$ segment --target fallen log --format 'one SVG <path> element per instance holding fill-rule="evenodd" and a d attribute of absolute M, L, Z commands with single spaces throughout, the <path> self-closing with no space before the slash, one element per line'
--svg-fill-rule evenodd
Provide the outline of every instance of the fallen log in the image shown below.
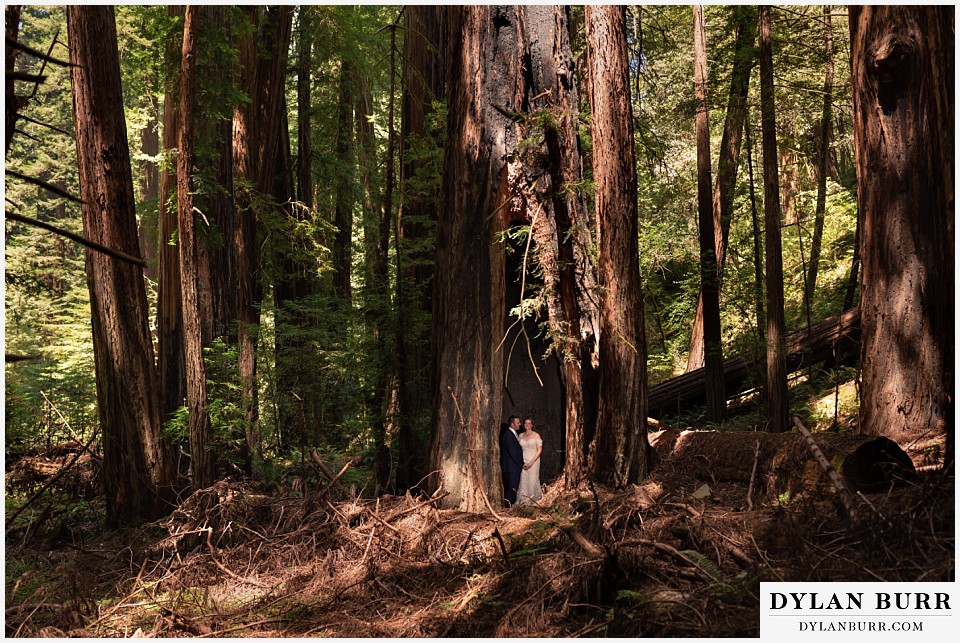
<path fill-rule="evenodd" d="M 791 373 L 813 364 L 856 354 L 859 349 L 860 327 L 860 314 L 858 309 L 850 309 L 840 314 L 826 319 L 806 329 L 789 334 L 785 340 L 787 353 L 787 371 Z M 704 404 L 706 400 L 705 368 L 699 368 L 651 387 L 648 396 L 648 413 L 653 416 L 665 412 L 674 412 L 692 405 Z M 758 385 L 764 362 L 764 355 L 746 354 L 723 360 L 723 376 L 728 399 Z"/>

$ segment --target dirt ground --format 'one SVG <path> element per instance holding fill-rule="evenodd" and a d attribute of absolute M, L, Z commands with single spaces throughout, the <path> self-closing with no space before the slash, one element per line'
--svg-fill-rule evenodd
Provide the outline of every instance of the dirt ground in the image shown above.
<path fill-rule="evenodd" d="M 44 516 L 41 506 L 7 525 L 5 635 L 12 637 L 76 636 L 211 637 L 409 637 L 758 637 L 760 581 L 946 581 L 954 579 L 954 478 L 934 470 L 943 441 L 912 445 L 907 450 L 922 473 L 909 483 L 854 497 L 853 517 L 799 435 L 669 430 L 649 434 L 654 456 L 650 475 L 644 485 L 616 491 L 590 486 L 569 492 L 553 482 L 539 506 L 476 514 L 437 509 L 439 497 L 388 496 L 358 500 L 347 490 L 317 478 L 266 491 L 248 482 L 222 481 L 191 496 L 168 518 L 133 529 L 104 533 L 96 520 L 96 497 L 82 502 L 91 511 Z M 835 466 L 864 439 L 853 435 L 819 434 L 815 440 Z M 19 484 L 42 464 L 35 460 L 7 473 L 7 486 Z M 92 482 L 81 475 L 61 481 L 81 498 Z M 70 458 L 62 453 L 38 479 L 49 475 Z"/>

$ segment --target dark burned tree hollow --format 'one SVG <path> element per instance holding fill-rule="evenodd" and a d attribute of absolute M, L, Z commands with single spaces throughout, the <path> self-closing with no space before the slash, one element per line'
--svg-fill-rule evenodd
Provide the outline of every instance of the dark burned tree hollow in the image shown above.
<path fill-rule="evenodd" d="M 619 487 L 642 480 L 646 474 L 646 409 L 647 403 L 646 348 L 637 245 L 638 220 L 637 207 L 637 182 L 634 159 L 631 106 L 629 92 L 624 7 L 586 7 L 587 58 L 589 71 L 596 192 L 596 212 L 599 230 L 599 282 L 602 298 L 600 318 L 600 373 L 597 430 L 591 452 L 590 473 L 598 480 Z"/>
<path fill-rule="evenodd" d="M 954 410 L 954 193 L 954 7 L 884 6 L 850 8 L 851 49 L 853 76 L 854 123 L 862 239 L 861 323 L 862 327 L 862 398 L 859 423 L 863 431 L 901 441 L 948 432 L 948 467 L 952 461 Z"/>
<path fill-rule="evenodd" d="M 158 386 L 148 320 L 148 307 L 141 268 L 88 249 L 86 253 L 86 270 L 91 306 L 99 420 L 103 438 L 103 473 L 108 524 L 115 526 L 158 516 L 166 510 L 172 475 L 169 455 L 162 446 Z M 69 6 L 67 11 L 73 102 L 81 192 L 83 229 L 85 238 L 134 256 L 139 255 L 135 211 L 135 202 L 124 116 L 114 9 L 109 6 Z"/>

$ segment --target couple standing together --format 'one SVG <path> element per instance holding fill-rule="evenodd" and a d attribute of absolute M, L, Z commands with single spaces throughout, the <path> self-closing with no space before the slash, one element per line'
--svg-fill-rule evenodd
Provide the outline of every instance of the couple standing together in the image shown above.
<path fill-rule="evenodd" d="M 543 442 L 539 434 L 535 431 L 532 419 L 528 417 L 523 420 L 523 428 L 521 432 L 521 422 L 519 416 L 511 415 L 508 420 L 508 424 L 502 428 L 499 438 L 500 456 L 504 494 L 507 506 L 522 506 L 534 503 L 542 497 L 539 475 L 541 454 Z"/>

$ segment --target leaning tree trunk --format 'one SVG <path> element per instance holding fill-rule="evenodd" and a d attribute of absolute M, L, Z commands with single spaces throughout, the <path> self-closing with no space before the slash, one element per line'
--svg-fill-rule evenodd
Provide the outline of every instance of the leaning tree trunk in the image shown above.
<path fill-rule="evenodd" d="M 719 296 L 719 264 L 716 249 L 711 179 L 709 112 L 707 94 L 707 59 L 705 28 L 702 4 L 693 6 L 695 63 L 695 92 L 698 103 L 696 121 L 698 187 L 697 191 L 700 257 L 702 328 L 703 332 L 702 351 L 706 374 L 707 406 L 707 418 L 715 423 L 725 418 L 726 400 L 723 379 L 723 358 Z"/>
<path fill-rule="evenodd" d="M 647 401 L 646 348 L 637 245 L 638 232 L 637 185 L 634 157 L 631 102 L 629 97 L 628 70 L 624 7 L 586 7 L 587 54 L 594 153 L 594 178 L 596 185 L 596 208 L 599 230 L 599 282 L 602 294 L 600 321 L 600 370 L 598 416 L 595 441 L 591 449 L 590 473 L 598 480 L 619 487 L 642 480 L 646 474 L 646 413 Z"/>
<path fill-rule="evenodd" d="M 953 199 L 954 83 L 954 11 L 952 7 L 850 7 L 855 139 L 859 188 L 859 208 L 862 215 L 862 263 L 861 302 L 862 326 L 860 427 L 869 434 L 884 435 L 899 441 L 947 432 L 952 446 L 954 414 L 953 397 L 954 341 L 954 203 Z M 952 451 L 948 455 L 948 466 L 952 465 Z"/>
<path fill-rule="evenodd" d="M 136 266 L 88 249 L 86 253 L 86 273 L 90 293 L 99 420 L 103 438 L 103 474 L 108 525 L 117 526 L 160 515 L 167 509 L 172 475 L 169 456 L 163 445 L 157 378 L 148 320 L 148 309 L 142 271 Z M 73 5 L 67 11 L 73 102 L 81 190 L 84 237 L 135 257 L 138 253 L 134 195 L 125 125 L 116 30 L 113 7 Z"/>
<path fill-rule="evenodd" d="M 832 101 L 834 69 L 833 56 L 833 37 L 830 6 L 824 6 L 824 17 L 826 69 L 823 90 L 823 100 L 818 145 L 817 170 L 817 195 L 816 199 L 814 231 L 811 243 L 809 272 L 805 285 L 805 303 L 809 316 L 818 277 L 820 256 L 825 218 L 827 179 L 829 167 L 831 133 L 832 129 Z"/>
<path fill-rule="evenodd" d="M 206 372 L 203 356 L 203 342 L 199 286 L 198 240 L 195 232 L 196 224 L 193 196 L 194 186 L 192 175 L 196 158 L 195 153 L 194 128 L 196 116 L 196 43 L 199 27 L 196 5 L 188 5 L 185 12 L 180 77 L 180 125 L 178 139 L 177 189 L 178 197 L 178 242 L 180 262 L 182 307 L 187 388 L 187 404 L 189 412 L 189 438 L 193 489 L 198 490 L 213 485 L 215 474 L 215 461 L 207 397 Z"/>
<path fill-rule="evenodd" d="M 770 11 L 769 6 L 760 6 L 760 69 L 762 141 L 764 172 L 765 249 L 767 316 L 766 340 L 767 350 L 767 393 L 769 413 L 768 430 L 774 432 L 790 431 L 789 409 L 786 370 L 785 334 L 780 202 L 773 77 Z"/>
<path fill-rule="evenodd" d="M 513 61 L 511 50 L 516 50 L 517 20 L 512 11 L 488 6 L 462 6 L 448 8 L 447 135 L 437 236 L 432 320 L 434 412 L 430 464 L 432 487 L 441 485 L 448 494 L 442 504 L 468 511 L 481 511 L 501 498 L 500 477 L 497 468 L 497 435 L 502 407 L 503 357 L 498 348 L 504 333 L 505 258 L 497 236 L 504 226 L 497 213 L 497 188 L 506 158 L 502 135 L 511 121 L 490 106 L 494 104 L 511 105 L 509 83 L 503 83 Z"/>
<path fill-rule="evenodd" d="M 717 265 L 717 286 L 722 288 L 728 238 L 734 205 L 734 193 L 736 187 L 742 138 L 747 112 L 747 101 L 750 75 L 756 58 L 756 31 L 757 27 L 756 8 L 742 6 L 736 8 L 737 31 L 733 66 L 731 71 L 730 88 L 719 154 L 717 175 L 713 195 L 713 220 Z M 686 370 L 688 372 L 704 366 L 703 333 L 703 302 L 701 293 L 698 299 L 692 330 Z"/>

